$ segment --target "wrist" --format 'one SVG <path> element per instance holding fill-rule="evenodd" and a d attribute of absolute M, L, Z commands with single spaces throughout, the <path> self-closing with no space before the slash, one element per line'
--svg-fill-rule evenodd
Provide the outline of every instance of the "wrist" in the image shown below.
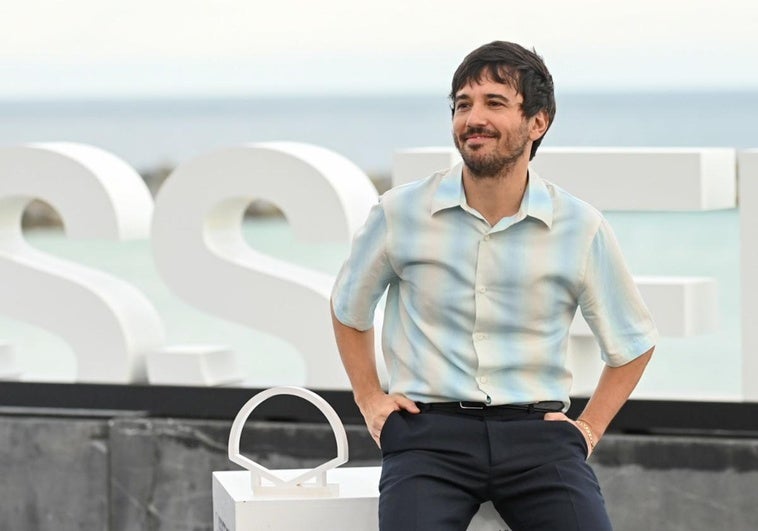
<path fill-rule="evenodd" d="M 600 437 L 589 422 L 581 418 L 577 418 L 575 422 L 580 428 L 586 436 L 590 447 L 590 451 L 594 450 Z"/>
<path fill-rule="evenodd" d="M 385 395 L 384 391 L 380 388 L 376 388 L 378 389 L 373 389 L 359 392 L 355 391 L 353 392 L 354 401 L 361 411 L 363 411 L 367 403 L 368 403 L 376 396 Z"/>

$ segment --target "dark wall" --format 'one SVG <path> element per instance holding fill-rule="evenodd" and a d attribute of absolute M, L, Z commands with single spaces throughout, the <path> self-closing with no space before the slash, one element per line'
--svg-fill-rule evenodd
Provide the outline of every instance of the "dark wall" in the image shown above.
<path fill-rule="evenodd" d="M 0 529 L 28 530 L 193 531 L 212 530 L 211 471 L 239 469 L 226 458 L 230 422 L 220 421 L 122 417 L 102 418 L 0 415 Z M 591 459 L 603 488 L 616 531 L 715 530 L 756 531 L 758 522 L 758 439 L 702 438 L 663 436 L 607 435 Z M 270 468 L 313 467 L 334 456 L 337 448 L 328 424 L 249 422 L 246 428 L 241 446 L 244 454 Z M 379 453 L 362 426 L 347 426 L 351 458 L 348 466 L 379 465 Z"/>

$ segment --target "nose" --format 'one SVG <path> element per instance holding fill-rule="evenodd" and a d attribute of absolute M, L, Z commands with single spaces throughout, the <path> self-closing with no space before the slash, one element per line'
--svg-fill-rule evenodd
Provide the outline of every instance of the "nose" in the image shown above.
<path fill-rule="evenodd" d="M 482 105 L 475 103 L 471 105 L 471 107 L 466 117 L 466 122 L 467 126 L 472 127 L 477 127 L 485 125 L 487 123 L 486 108 Z"/>

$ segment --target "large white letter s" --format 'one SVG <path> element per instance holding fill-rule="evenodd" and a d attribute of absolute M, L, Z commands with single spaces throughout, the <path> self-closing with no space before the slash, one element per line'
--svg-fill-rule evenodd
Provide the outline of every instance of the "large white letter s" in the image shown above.
<path fill-rule="evenodd" d="M 223 149 L 194 159 L 179 166 L 163 185 L 157 197 L 152 233 L 153 254 L 161 276 L 174 292 L 195 306 L 234 322 L 238 322 L 274 335 L 292 343 L 306 359 L 306 385 L 311 388 L 346 388 L 348 383 L 337 352 L 329 316 L 329 297 L 333 280 L 331 276 L 274 258 L 252 248 L 243 238 L 242 223 L 245 209 L 255 199 L 263 199 L 274 204 L 284 212 L 296 237 L 309 242 L 349 242 L 377 200 L 377 193 L 367 176 L 349 160 L 326 149 L 310 145 L 286 142 L 268 142 Z"/>
<path fill-rule="evenodd" d="M 145 353 L 163 345 L 164 333 L 160 318 L 150 302 L 135 288 L 120 279 L 40 252 L 27 243 L 22 234 L 21 216 L 28 203 L 36 197 L 53 206 L 62 217 L 67 235 L 73 238 L 129 239 L 148 237 L 153 200 L 140 176 L 127 164 L 108 152 L 86 145 L 66 143 L 43 143 L 0 149 L 0 313 L 37 325 L 64 338 L 72 347 L 78 359 L 77 381 L 119 383 L 145 380 Z"/>

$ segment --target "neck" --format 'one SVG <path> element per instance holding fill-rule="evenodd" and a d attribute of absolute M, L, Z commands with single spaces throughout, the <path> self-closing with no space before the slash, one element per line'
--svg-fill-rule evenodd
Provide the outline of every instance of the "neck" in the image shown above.
<path fill-rule="evenodd" d="M 505 217 L 513 216 L 518 212 L 525 192 L 528 178 L 528 160 L 524 160 L 522 164 L 516 164 L 503 174 L 489 177 L 479 177 L 472 174 L 468 168 L 464 165 L 462 173 L 464 190 L 468 204 L 483 216 L 492 227 Z"/>

